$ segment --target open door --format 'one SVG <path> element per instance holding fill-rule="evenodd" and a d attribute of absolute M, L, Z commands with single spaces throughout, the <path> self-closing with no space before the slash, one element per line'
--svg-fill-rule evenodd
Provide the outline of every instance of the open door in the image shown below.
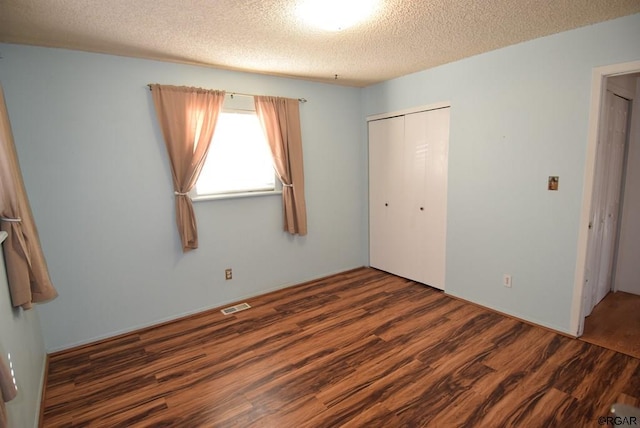
<path fill-rule="evenodd" d="M 629 117 L 631 106 L 628 98 L 636 98 L 638 90 L 634 96 L 619 93 L 617 88 L 613 91 L 607 91 L 608 78 L 632 74 L 640 72 L 640 60 L 595 68 L 592 74 L 592 80 L 589 129 L 585 168 L 582 206 L 577 251 L 572 309 L 569 331 L 579 337 L 583 333 L 585 317 L 590 314 L 593 308 L 611 289 L 618 242 L 620 207 L 622 196 L 621 190 L 629 129 Z"/>
<path fill-rule="evenodd" d="M 619 213 L 626 144 L 628 131 L 629 101 L 607 89 L 603 102 L 600 121 L 600 137 L 598 142 L 592 202 L 591 219 L 589 225 L 589 237 L 587 261 L 585 272 L 585 288 L 583 296 L 583 315 L 588 316 L 594 308 L 607 294 L 611 290 L 615 251 L 617 244 L 617 238 Z"/>

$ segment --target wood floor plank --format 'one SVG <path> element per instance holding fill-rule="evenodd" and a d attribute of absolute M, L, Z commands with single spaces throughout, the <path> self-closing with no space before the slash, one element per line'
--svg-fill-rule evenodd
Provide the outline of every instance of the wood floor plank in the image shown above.
<path fill-rule="evenodd" d="M 246 300 L 253 308 L 228 316 L 213 310 L 50 356 L 43 427 L 309 427 L 396 427 L 597 426 L 597 416 L 604 416 L 613 401 L 640 404 L 640 360 L 532 326 L 448 296 L 429 287 L 373 269 L 360 268 Z"/>
<path fill-rule="evenodd" d="M 245 426 L 266 427 L 290 427 L 299 426 L 302 421 L 306 421 L 312 418 L 316 415 L 325 411 L 326 407 L 317 399 L 312 395 L 308 395 L 292 401 L 288 401 L 283 403 L 277 400 L 271 400 L 265 401 L 261 400 L 253 402 L 254 407 L 261 416 L 251 421 Z"/>
<path fill-rule="evenodd" d="M 349 422 L 370 407 L 372 403 L 382 403 L 387 407 L 393 398 L 401 396 L 408 397 L 417 395 L 425 386 L 415 380 L 426 376 L 434 370 L 418 360 L 412 360 L 407 364 L 400 367 L 394 372 L 388 374 L 366 386 L 343 396 L 341 400 L 332 403 L 326 412 L 318 415 L 305 426 L 318 427 L 331 427 L 340 426 Z"/>
<path fill-rule="evenodd" d="M 535 421 L 532 417 L 532 411 L 546 391 L 550 390 L 553 386 L 553 376 L 559 369 L 551 364 L 545 364 L 537 370 L 532 372 L 524 370 L 519 370 L 515 382 L 511 384 L 512 387 L 507 390 L 505 396 L 490 407 L 482 420 L 477 421 L 478 426 L 486 426 L 490 423 L 496 426 L 544 426 L 541 421 Z M 568 426 L 575 426 L 571 424 Z"/>
<path fill-rule="evenodd" d="M 584 330 L 581 340 L 617 351 L 636 358 L 640 358 L 640 295 L 619 291 L 608 293 L 602 301 L 598 303 L 589 316 L 585 319 Z"/>

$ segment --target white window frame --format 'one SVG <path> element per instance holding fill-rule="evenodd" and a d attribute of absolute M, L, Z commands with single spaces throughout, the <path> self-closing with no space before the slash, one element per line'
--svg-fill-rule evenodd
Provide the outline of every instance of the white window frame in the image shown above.
<path fill-rule="evenodd" d="M 242 192 L 218 193 L 212 194 L 197 194 L 197 187 L 195 185 L 189 193 L 190 198 L 195 202 L 212 200 L 229 199 L 253 197 L 261 196 L 282 195 L 282 185 L 274 169 L 274 190 L 262 190 L 258 189 Z M 242 97 L 227 95 L 222 112 L 252 114 L 256 114 L 253 102 L 253 97 Z"/>

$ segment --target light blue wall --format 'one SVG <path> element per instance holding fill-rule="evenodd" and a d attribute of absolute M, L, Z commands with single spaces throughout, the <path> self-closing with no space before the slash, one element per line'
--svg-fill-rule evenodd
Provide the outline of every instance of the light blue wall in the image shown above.
<path fill-rule="evenodd" d="M 0 248 L 0 356 L 6 364 L 11 363 L 14 372 L 18 393 L 14 399 L 6 404 L 9 427 L 38 427 L 42 387 L 44 380 L 46 354 L 37 308 L 26 311 L 12 307 L 9 292 L 5 267 L 2 250 Z M 5 232 L 0 232 L 0 244 L 4 240 Z"/>
<path fill-rule="evenodd" d="M 47 350 L 58 350 L 222 304 L 366 264 L 366 167 L 361 122 L 360 89 L 200 67 L 56 49 L 0 44 L 0 71 L 26 185 L 53 280 L 61 296 L 40 308 Z M 281 199 L 275 196 L 216 201 L 197 202 L 195 206 L 199 229 L 200 249 L 187 254 L 182 254 L 175 225 L 173 192 L 169 167 L 147 84 L 155 82 L 308 99 L 301 107 L 309 236 L 293 238 L 282 231 Z M 234 280 L 224 281 L 224 268 L 233 267 Z"/>
<path fill-rule="evenodd" d="M 365 89 L 363 97 L 364 114 L 369 115 L 450 100 L 452 106 L 449 169 L 446 292 L 558 330 L 569 332 L 588 129 L 591 76 L 594 67 L 640 59 L 640 15 L 635 15 L 516 45 L 382 83 Z M 560 176 L 559 192 L 545 190 L 549 175 Z M 513 275 L 513 289 L 501 286 L 504 272 Z"/>

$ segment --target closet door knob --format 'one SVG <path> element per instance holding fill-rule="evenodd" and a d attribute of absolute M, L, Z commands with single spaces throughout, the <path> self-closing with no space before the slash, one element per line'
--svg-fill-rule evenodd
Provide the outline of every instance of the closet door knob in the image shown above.
<path fill-rule="evenodd" d="M 385 203 L 385 207 L 388 206 L 388 203 Z"/>
<path fill-rule="evenodd" d="M 420 207 L 420 210 L 423 211 L 424 211 L 424 207 Z"/>

